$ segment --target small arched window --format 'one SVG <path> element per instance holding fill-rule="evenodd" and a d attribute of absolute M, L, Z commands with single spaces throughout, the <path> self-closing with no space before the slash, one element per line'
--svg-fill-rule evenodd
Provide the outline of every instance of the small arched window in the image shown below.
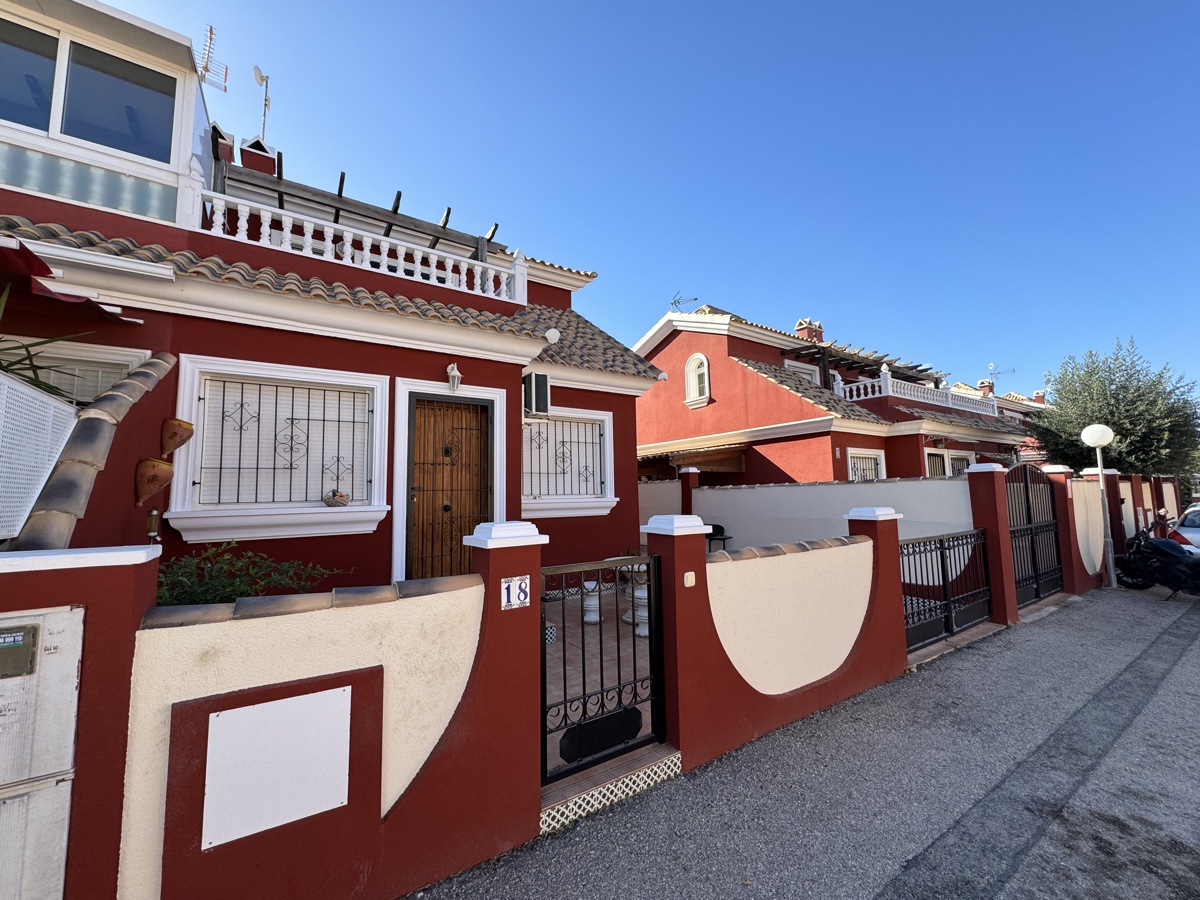
<path fill-rule="evenodd" d="M 705 405 L 710 401 L 710 389 L 709 366 L 707 358 L 703 354 L 695 353 L 688 359 L 685 369 L 686 394 L 685 403 L 690 407 L 694 408 Z"/>

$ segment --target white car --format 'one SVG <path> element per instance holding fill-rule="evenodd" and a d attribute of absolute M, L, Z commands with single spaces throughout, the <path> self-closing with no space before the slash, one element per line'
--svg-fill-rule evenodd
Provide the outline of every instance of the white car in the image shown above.
<path fill-rule="evenodd" d="M 1186 546 L 1200 548 L 1200 504 L 1193 504 L 1186 509 L 1179 519 L 1175 521 L 1168 533 L 1168 537 Z"/>

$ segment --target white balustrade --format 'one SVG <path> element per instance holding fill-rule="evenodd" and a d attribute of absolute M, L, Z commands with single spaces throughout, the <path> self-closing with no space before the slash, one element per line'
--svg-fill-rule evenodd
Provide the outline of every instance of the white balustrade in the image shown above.
<path fill-rule="evenodd" d="M 361 234 L 338 224 L 270 207 L 249 204 L 205 190 L 201 195 L 211 214 L 207 232 L 232 239 L 371 270 L 402 278 L 437 284 L 451 289 L 524 305 L 527 301 L 527 262 L 519 252 L 509 268 L 411 244 L 395 238 Z M 259 226 L 256 241 L 250 238 L 252 220 Z M 231 225 L 228 214 L 230 209 L 236 209 L 236 222 Z"/>
<path fill-rule="evenodd" d="M 878 397 L 889 396 L 991 416 L 999 416 L 995 399 L 976 398 L 944 389 L 940 390 L 924 385 L 898 380 L 885 370 L 881 378 L 867 381 L 846 382 L 841 385 L 841 395 L 849 400 L 860 401 Z"/>

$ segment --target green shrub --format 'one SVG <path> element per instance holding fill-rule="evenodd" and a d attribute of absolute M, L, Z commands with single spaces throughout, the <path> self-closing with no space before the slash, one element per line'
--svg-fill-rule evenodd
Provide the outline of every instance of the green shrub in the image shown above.
<path fill-rule="evenodd" d="M 321 566 L 294 560 L 278 561 L 264 554 L 249 551 L 235 552 L 236 541 L 219 545 L 211 545 L 191 555 L 171 559 L 160 567 L 157 599 L 158 605 L 177 605 L 234 602 L 237 598 L 274 593 L 306 592 L 327 576 L 345 573 L 339 569 L 327 569 Z"/>

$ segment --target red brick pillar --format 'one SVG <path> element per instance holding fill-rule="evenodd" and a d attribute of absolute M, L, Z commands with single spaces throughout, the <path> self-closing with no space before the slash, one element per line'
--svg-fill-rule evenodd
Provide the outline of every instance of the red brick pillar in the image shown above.
<path fill-rule="evenodd" d="M 686 467 L 679 470 L 681 486 L 681 514 L 687 516 L 693 515 L 692 498 L 692 493 L 699 485 L 700 469 L 693 467 Z"/>
<path fill-rule="evenodd" d="M 1122 510 L 1122 500 L 1120 487 L 1121 481 L 1118 471 L 1114 469 L 1105 469 L 1103 474 L 1110 519 L 1110 526 L 1114 549 L 1114 553 L 1124 554 L 1126 543 L 1133 535 L 1126 535 Z"/>
<path fill-rule="evenodd" d="M 852 508 L 845 516 L 850 536 L 863 535 L 873 540 L 873 566 L 870 611 L 859 639 L 862 646 L 871 648 L 871 659 L 875 674 L 881 683 L 899 675 L 907 668 L 907 647 L 898 526 L 898 522 L 903 516 L 890 507 Z"/>
<path fill-rule="evenodd" d="M 1146 526 L 1150 520 L 1146 519 L 1142 476 L 1132 474 L 1129 478 L 1131 490 L 1133 520 L 1135 529 L 1140 530 Z"/>
<path fill-rule="evenodd" d="M 1158 509 L 1167 508 L 1166 497 L 1166 490 L 1169 490 L 1168 485 L 1163 476 L 1157 475 L 1151 477 L 1151 488 L 1152 500 L 1154 508 L 1154 518 L 1158 518 Z"/>
<path fill-rule="evenodd" d="M 680 677 L 680 672 L 704 665 L 703 660 L 682 658 L 690 651 L 709 646 L 712 638 L 704 629 L 712 630 L 711 615 L 695 615 L 697 604 L 708 604 L 708 589 L 706 573 L 706 536 L 712 529 L 698 517 L 691 515 L 657 515 L 640 529 L 646 536 L 649 554 L 660 559 L 664 692 L 667 740 L 689 760 L 693 745 L 703 739 L 688 732 L 707 725 L 698 716 L 686 714 L 689 707 L 700 706 L 693 694 L 700 687 Z"/>
<path fill-rule="evenodd" d="M 1063 591 L 1073 594 L 1082 594 L 1097 586 L 1097 578 L 1088 573 L 1080 553 L 1072 487 L 1073 470 L 1066 466 L 1052 465 L 1043 467 L 1042 471 L 1048 476 L 1053 484 L 1060 556 L 1063 572 Z"/>
<path fill-rule="evenodd" d="M 1004 467 L 994 463 L 974 464 L 967 469 L 974 526 L 985 530 L 988 567 L 992 601 L 992 622 L 1008 625 L 1019 622 L 1017 606 L 1014 566 L 1009 521 Z"/>

